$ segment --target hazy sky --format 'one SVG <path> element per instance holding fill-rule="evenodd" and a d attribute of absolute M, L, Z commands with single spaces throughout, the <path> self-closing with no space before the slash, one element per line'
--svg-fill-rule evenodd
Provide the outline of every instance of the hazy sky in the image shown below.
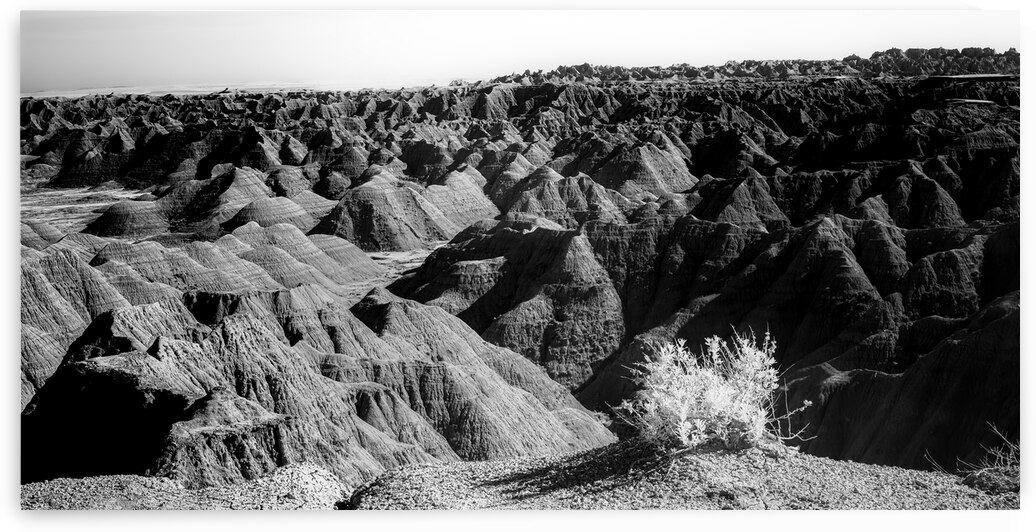
<path fill-rule="evenodd" d="M 742 59 L 840 58 L 853 53 L 864 55 L 889 48 L 989 46 L 1001 51 L 1020 44 L 1018 13 L 987 11 L 823 11 L 734 11 L 464 11 L 112 12 L 25 12 L 21 15 L 21 92 L 133 86 L 229 85 L 246 83 L 309 84 L 346 88 L 444 84 L 456 78 L 481 79 L 524 70 L 550 69 L 562 64 L 667 65 L 685 62 L 700 66 Z"/>

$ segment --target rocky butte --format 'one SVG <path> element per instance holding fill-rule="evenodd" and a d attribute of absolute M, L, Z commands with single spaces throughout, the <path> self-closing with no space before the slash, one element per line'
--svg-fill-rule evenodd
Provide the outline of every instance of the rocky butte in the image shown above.
<path fill-rule="evenodd" d="M 612 67 L 584 65 L 504 76 L 487 82 L 388 91 L 109 95 L 21 100 L 21 416 L 23 506 L 84 507 L 57 496 L 73 486 L 85 493 L 109 493 L 113 484 L 183 492 L 177 503 L 124 500 L 123 507 L 214 506 L 240 496 L 244 507 L 295 507 L 269 494 L 285 486 L 327 507 L 366 485 L 353 507 L 384 507 L 377 494 L 442 480 L 385 471 L 428 463 L 470 480 L 486 473 L 456 462 L 511 459 L 519 471 L 540 471 L 534 461 L 574 456 L 570 471 L 623 433 L 608 414 L 635 391 L 628 368 L 646 357 L 653 341 L 683 339 L 696 347 L 708 336 L 767 330 L 777 339 L 782 399 L 814 406 L 795 415 L 803 464 L 863 475 L 839 460 L 924 470 L 978 461 L 1004 437 L 1017 442 L 1019 431 L 1020 82 L 1018 53 L 972 49 L 893 50 L 831 61 L 747 61 L 710 67 Z"/>

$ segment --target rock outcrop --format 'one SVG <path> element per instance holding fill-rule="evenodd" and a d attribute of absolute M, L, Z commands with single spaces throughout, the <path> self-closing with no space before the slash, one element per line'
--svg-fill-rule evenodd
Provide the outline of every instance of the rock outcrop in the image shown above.
<path fill-rule="evenodd" d="M 545 368 L 551 377 L 572 389 L 582 386 L 593 373 L 596 365 L 616 351 L 625 338 L 620 300 L 604 268 L 598 264 L 588 240 L 576 230 L 567 230 L 551 222 L 541 219 L 529 221 L 518 220 L 495 223 L 485 222 L 471 226 L 447 245 L 433 253 L 417 271 L 402 278 L 390 287 L 394 292 L 440 307 L 461 318 L 490 342 L 512 349 Z"/>
<path fill-rule="evenodd" d="M 155 304 L 100 316 L 75 343 L 60 366 L 23 412 L 23 481 L 100 474 L 148 474 L 172 478 L 194 488 L 260 477 L 285 464 L 302 461 L 318 464 L 332 471 L 348 486 L 355 486 L 388 467 L 428 461 L 504 457 L 589 448 L 615 439 L 602 425 L 538 367 L 505 350 L 486 343 L 455 318 L 438 309 L 373 292 L 354 309 L 359 319 L 333 303 L 312 310 L 319 318 L 319 334 L 330 340 L 332 351 L 321 353 L 308 342 L 291 344 L 257 315 L 259 305 L 241 305 L 210 328 L 198 323 L 181 303 Z M 67 441 L 83 441 L 74 451 L 66 448 Z"/>
<path fill-rule="evenodd" d="M 333 210 L 314 228 L 312 232 L 339 236 L 369 251 L 382 250 L 405 250 L 420 247 L 434 241 L 448 240 L 462 228 L 450 220 L 439 208 L 424 197 L 420 186 L 401 180 L 382 167 L 373 166 L 360 177 L 361 183 L 348 190 Z"/>

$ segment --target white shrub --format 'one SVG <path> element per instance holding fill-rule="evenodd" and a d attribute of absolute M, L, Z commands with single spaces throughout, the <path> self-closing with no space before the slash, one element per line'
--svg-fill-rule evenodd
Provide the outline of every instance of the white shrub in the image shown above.
<path fill-rule="evenodd" d="M 734 449 L 758 445 L 764 438 L 768 424 L 773 418 L 773 397 L 778 385 L 778 374 L 774 367 L 776 344 L 767 332 L 761 346 L 757 346 L 754 332 L 744 335 L 736 333 L 730 344 L 714 336 L 705 341 L 705 350 L 700 359 L 687 349 L 684 341 L 655 344 L 655 354 L 633 368 L 634 379 L 641 387 L 632 400 L 625 401 L 616 409 L 618 416 L 638 430 L 643 439 L 666 446 L 692 447 L 705 443 L 717 443 L 727 448 Z"/>

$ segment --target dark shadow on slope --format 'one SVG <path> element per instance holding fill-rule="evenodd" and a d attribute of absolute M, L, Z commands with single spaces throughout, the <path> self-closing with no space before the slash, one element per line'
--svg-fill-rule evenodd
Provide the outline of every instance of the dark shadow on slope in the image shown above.
<path fill-rule="evenodd" d="M 633 438 L 573 455 L 563 462 L 550 462 L 544 465 L 507 474 L 483 483 L 481 487 L 502 487 L 504 493 L 514 500 L 523 500 L 562 489 L 580 487 L 588 494 L 607 492 L 620 485 L 628 485 L 637 479 L 667 474 L 671 465 L 689 455 L 719 452 L 729 452 L 709 445 L 677 453 L 672 450 L 664 450 L 636 438 Z"/>

